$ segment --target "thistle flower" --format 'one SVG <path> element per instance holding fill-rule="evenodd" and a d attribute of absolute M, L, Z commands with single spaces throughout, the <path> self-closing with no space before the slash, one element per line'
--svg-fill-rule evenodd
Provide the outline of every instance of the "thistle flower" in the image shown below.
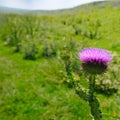
<path fill-rule="evenodd" d="M 109 52 L 103 49 L 97 48 L 86 48 L 84 49 L 83 49 L 81 53 L 79 53 L 80 60 L 82 61 L 82 65 L 84 70 L 89 73 L 94 74 L 100 74 L 105 72 L 108 66 L 108 64 L 111 60 L 111 56 Z"/>

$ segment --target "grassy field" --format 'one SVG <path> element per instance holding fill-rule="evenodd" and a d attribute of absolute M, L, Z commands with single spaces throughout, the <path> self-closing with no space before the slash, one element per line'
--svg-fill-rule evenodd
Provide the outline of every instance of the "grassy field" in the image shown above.
<path fill-rule="evenodd" d="M 81 68 L 80 63 L 78 56 L 78 52 L 80 52 L 82 48 L 87 47 L 97 47 L 106 49 L 110 51 L 113 57 L 113 59 L 109 67 L 108 72 L 104 75 L 97 77 L 96 91 L 96 95 L 100 102 L 100 107 L 103 113 L 103 120 L 120 120 L 120 64 L 119 66 L 120 58 L 120 10 L 119 6 L 111 5 L 110 4 L 104 5 L 102 2 L 102 5 L 98 4 L 91 4 L 81 8 L 78 7 L 64 12 L 62 11 L 57 13 L 57 12 L 46 14 L 27 15 L 27 14 L 15 14 L 6 13 L 4 14 L 0 13 L 0 19 L 1 17 L 0 26 L 0 85 L 0 120 L 91 120 L 90 109 L 88 104 L 76 95 L 74 89 L 70 86 L 70 82 L 66 75 L 64 64 L 61 58 L 62 55 L 70 55 L 73 67 L 72 67 L 75 78 L 80 77 L 79 80 L 83 87 L 86 89 L 88 85 L 87 81 L 82 73 L 78 73 Z"/>

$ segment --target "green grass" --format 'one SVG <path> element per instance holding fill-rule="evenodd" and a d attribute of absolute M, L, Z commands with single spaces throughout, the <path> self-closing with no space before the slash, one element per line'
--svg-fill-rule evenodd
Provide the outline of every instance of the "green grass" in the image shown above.
<path fill-rule="evenodd" d="M 23 60 L 19 54 L 13 54 L 9 51 L 10 49 L 1 45 L 2 52 L 0 52 L 0 57 L 1 55 L 0 62 L 1 71 L 0 75 L 1 77 L 0 92 L 1 96 L 0 97 L 0 119 L 3 120 L 11 120 L 14 118 L 15 120 L 20 119 L 29 120 L 36 119 L 66 119 L 68 116 L 68 119 L 81 118 L 86 114 L 86 109 L 84 109 L 85 106 L 88 107 L 86 103 L 78 98 L 78 96 L 74 94 L 74 90 L 69 90 L 66 86 L 56 79 L 55 73 L 53 72 L 54 70 L 51 72 L 51 65 L 54 69 L 53 65 L 54 63 L 45 59 L 40 60 L 36 61 L 27 61 Z M 52 63 L 50 66 L 48 62 Z M 89 115 L 86 116 L 89 117 Z M 78 106 L 80 107 L 75 107 Z M 80 111 L 78 110 L 81 109 Z"/>
<path fill-rule="evenodd" d="M 5 14 L 2 18 L 8 21 L 1 25 L 0 36 L 0 102 L 0 120 L 91 120 L 90 109 L 88 104 L 76 95 L 74 89 L 70 88 L 64 67 L 64 65 L 59 57 L 67 50 L 68 53 L 72 53 L 77 57 L 79 51 L 84 47 L 98 47 L 108 49 L 114 56 L 112 63 L 110 65 L 108 72 L 105 76 L 98 77 L 97 81 L 99 85 L 99 80 L 107 81 L 111 82 L 111 87 L 117 87 L 118 91 L 110 96 L 108 96 L 102 93 L 96 93 L 97 96 L 100 102 L 100 107 L 103 113 L 103 120 L 120 120 L 120 91 L 119 87 L 120 77 L 119 65 L 120 59 L 119 60 L 120 46 L 120 33 L 119 35 L 120 29 L 120 8 L 116 7 L 109 6 L 102 9 L 93 8 L 87 11 L 82 8 L 75 13 L 70 10 L 63 14 L 53 14 L 36 16 L 32 16 L 9 14 Z M 25 53 L 26 55 L 26 51 L 30 49 L 33 44 L 36 48 L 35 56 L 35 60 L 22 59 Z M 87 83 L 83 76 L 80 80 L 84 87 L 87 87 Z M 15 52 L 16 47 L 18 44 L 16 43 L 20 43 L 20 47 L 19 51 Z M 48 56 L 43 55 L 43 49 L 47 54 Z M 91 38 L 90 32 L 93 34 Z M 54 55 L 55 50 L 57 54 Z M 31 50 L 29 54 L 32 54 Z M 79 65 L 76 62 L 75 65 Z M 95 34 L 97 28 L 97 33 Z"/>

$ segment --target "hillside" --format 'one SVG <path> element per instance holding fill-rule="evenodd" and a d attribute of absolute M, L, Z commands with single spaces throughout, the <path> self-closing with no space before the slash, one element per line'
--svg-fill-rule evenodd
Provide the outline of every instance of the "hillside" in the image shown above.
<path fill-rule="evenodd" d="M 37 14 L 56 14 L 60 13 L 58 14 L 63 13 L 68 13 L 75 12 L 79 10 L 83 10 L 90 9 L 88 10 L 92 9 L 97 8 L 95 9 L 100 9 L 104 8 L 109 5 L 109 6 L 116 7 L 120 7 L 120 1 L 118 0 L 107 0 L 105 1 L 95 2 L 87 4 L 82 4 L 84 5 L 77 6 L 73 8 L 66 9 L 54 10 L 31 10 L 19 9 L 15 8 L 3 7 L 1 6 L 0 8 L 0 12 L 3 13 L 13 13 L 22 14 L 20 13 L 25 14 L 32 14 L 30 13 Z"/>
<path fill-rule="evenodd" d="M 65 10 L 44 12 L 38 11 L 28 11 L 24 14 L 20 12 L 1 12 L 0 17 L 0 87 L 0 120 L 91 120 L 90 108 L 88 102 L 84 101 L 80 96 L 80 94 L 76 94 L 75 90 L 80 88 L 86 92 L 88 92 L 88 77 L 89 75 L 84 72 L 78 55 L 82 50 L 84 48 L 95 47 L 105 49 L 109 51 L 112 57 L 112 61 L 109 63 L 108 68 L 104 74 L 96 76 L 95 94 L 98 99 L 100 103 L 100 108 L 102 112 L 102 120 L 120 120 L 120 48 L 120 13 L 119 0 L 117 1 L 99 2 L 85 5 L 70 9 Z M 73 82 L 71 82 L 71 75 L 75 82 L 78 86 L 74 88 Z"/>

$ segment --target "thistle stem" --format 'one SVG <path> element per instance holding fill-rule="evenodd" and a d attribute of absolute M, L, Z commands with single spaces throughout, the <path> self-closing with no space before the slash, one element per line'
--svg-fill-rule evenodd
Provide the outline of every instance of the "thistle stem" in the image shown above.
<path fill-rule="evenodd" d="M 94 94 L 95 82 L 95 75 L 91 75 L 89 79 L 89 89 L 88 94 L 89 98 L 88 101 L 91 109 L 91 113 L 94 119 L 95 120 L 101 120 L 102 115 L 100 110 L 99 109 L 99 103 L 97 99 Z"/>

